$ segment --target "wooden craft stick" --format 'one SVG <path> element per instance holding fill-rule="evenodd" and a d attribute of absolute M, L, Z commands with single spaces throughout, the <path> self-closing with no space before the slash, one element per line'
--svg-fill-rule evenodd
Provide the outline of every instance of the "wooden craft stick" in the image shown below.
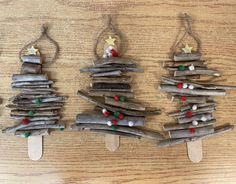
<path fill-rule="evenodd" d="M 203 156 L 202 149 L 202 140 L 197 140 L 195 141 L 187 142 L 187 151 L 189 159 L 194 163 L 198 163 L 202 160 Z"/>
<path fill-rule="evenodd" d="M 14 82 L 25 81 L 25 82 L 28 81 L 44 81 L 48 80 L 48 78 L 46 74 L 13 74 L 12 79 Z"/>
<path fill-rule="evenodd" d="M 105 144 L 107 149 L 112 152 L 117 151 L 120 145 L 120 137 L 119 135 L 105 134 Z"/>
<path fill-rule="evenodd" d="M 28 137 L 28 155 L 31 160 L 35 161 L 40 160 L 43 154 L 43 136 L 39 135 L 40 136 L 32 136 Z M 42 131 L 41 129 L 40 131 Z"/>
<path fill-rule="evenodd" d="M 100 124 L 107 125 L 107 122 L 110 121 L 111 118 L 104 117 L 102 114 L 78 114 L 76 119 L 76 123 L 79 124 Z M 129 126 L 129 122 L 132 122 L 132 126 L 144 126 L 145 118 L 143 117 L 137 117 L 125 116 L 124 119 L 118 121 L 118 125 L 127 126 Z"/>

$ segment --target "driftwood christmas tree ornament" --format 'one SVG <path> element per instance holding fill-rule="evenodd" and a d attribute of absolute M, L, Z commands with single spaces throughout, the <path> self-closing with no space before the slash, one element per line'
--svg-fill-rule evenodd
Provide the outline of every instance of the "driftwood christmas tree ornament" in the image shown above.
<path fill-rule="evenodd" d="M 143 70 L 137 67 L 135 62 L 132 60 L 123 58 L 122 56 L 124 52 L 123 37 L 121 33 L 112 25 L 110 16 L 109 15 L 107 26 L 99 35 L 94 48 L 95 61 L 93 66 L 84 68 L 79 71 L 83 72 L 87 72 L 91 73 L 91 80 L 90 87 L 88 92 L 78 91 L 79 96 L 96 106 L 95 112 L 78 114 L 76 120 L 76 124 L 72 125 L 72 130 L 79 131 L 87 130 L 93 132 L 105 134 L 105 140 L 106 148 L 111 151 L 116 151 L 120 145 L 119 138 L 121 136 L 139 138 L 146 138 L 154 140 L 162 140 L 163 136 L 157 132 L 138 128 L 144 126 L 145 122 L 145 116 L 150 115 L 156 115 L 160 114 L 160 110 L 147 108 L 141 104 L 132 100 L 133 94 L 131 87 L 132 78 L 126 74 L 129 72 L 143 72 Z M 98 47 L 100 44 L 104 45 L 103 50 L 104 50 L 102 55 L 98 55 Z M 115 43 L 119 42 L 119 44 Z"/>
<path fill-rule="evenodd" d="M 170 116 L 176 119 L 177 123 L 170 123 L 163 126 L 164 131 L 169 132 L 169 138 L 161 141 L 158 143 L 158 147 L 165 147 L 183 143 L 187 143 L 188 158 L 193 162 L 199 162 L 203 159 L 202 150 L 202 139 L 207 138 L 233 130 L 233 125 L 227 124 L 216 127 L 213 126 L 216 121 L 212 114 L 216 109 L 216 103 L 213 101 L 215 96 L 226 96 L 226 90 L 232 89 L 236 89 L 236 86 L 227 86 L 212 84 L 213 79 L 220 76 L 220 72 L 216 70 L 208 69 L 207 62 L 201 59 L 201 41 L 192 30 L 191 23 L 192 21 L 190 16 L 184 13 L 185 32 L 179 41 L 174 45 L 172 55 L 173 60 L 165 62 L 163 65 L 170 73 L 172 77 L 162 77 L 162 82 L 160 86 L 160 90 L 167 92 L 172 96 L 172 100 L 178 101 L 183 104 L 180 108 L 180 111 L 169 113 Z M 200 80 L 204 76 L 211 76 L 210 80 Z M 189 43 L 187 37 L 191 37 L 193 42 Z M 195 42 L 196 49 L 192 46 Z"/>
<path fill-rule="evenodd" d="M 12 88 L 22 91 L 20 93 L 10 99 L 10 104 L 7 105 L 7 107 L 11 108 L 11 112 L 10 117 L 14 120 L 19 124 L 6 128 L 1 132 L 15 135 L 19 137 L 23 137 L 28 139 L 28 155 L 31 160 L 38 160 L 42 157 L 43 151 L 43 136 L 49 135 L 51 130 L 64 130 L 65 126 L 62 124 L 58 124 L 58 120 L 60 119 L 59 111 L 62 107 L 66 97 L 58 96 L 55 92 L 55 90 L 52 86 L 54 82 L 48 78 L 47 74 L 42 74 L 42 68 L 44 65 L 48 65 L 55 61 L 58 55 L 59 47 L 57 43 L 48 35 L 46 26 L 43 25 L 41 35 L 39 38 L 23 47 L 19 54 L 20 61 L 22 62 L 21 73 L 19 74 L 14 74 L 12 77 Z M 40 40 L 45 38 L 47 39 L 55 46 L 55 53 L 51 60 L 44 63 L 40 54 L 40 52 L 36 45 Z"/>

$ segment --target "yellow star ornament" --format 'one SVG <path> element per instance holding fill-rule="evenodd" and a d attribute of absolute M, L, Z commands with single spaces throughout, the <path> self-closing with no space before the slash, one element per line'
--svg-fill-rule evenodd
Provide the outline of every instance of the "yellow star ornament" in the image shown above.
<path fill-rule="evenodd" d="M 187 43 L 184 48 L 181 49 L 185 52 L 184 53 L 190 54 L 188 53 L 192 53 L 192 51 L 193 47 L 189 47 L 189 45 Z"/>
<path fill-rule="evenodd" d="M 37 49 L 33 46 L 30 47 L 32 48 L 27 48 L 27 55 L 37 55 L 38 51 L 38 49 Z"/>
<path fill-rule="evenodd" d="M 115 43 L 113 43 L 117 40 L 116 39 L 111 37 L 110 35 L 109 38 L 105 40 L 108 45 L 113 45 L 114 47 Z"/>

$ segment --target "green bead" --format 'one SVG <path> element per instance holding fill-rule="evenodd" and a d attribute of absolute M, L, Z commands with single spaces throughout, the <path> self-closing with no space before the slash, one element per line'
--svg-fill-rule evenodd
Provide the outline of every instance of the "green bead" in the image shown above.
<path fill-rule="evenodd" d="M 39 98 L 35 100 L 35 103 L 39 105 L 42 104 L 42 99 Z"/>
<path fill-rule="evenodd" d="M 116 131 L 118 128 L 117 126 L 113 125 L 111 126 L 112 130 Z"/>
<path fill-rule="evenodd" d="M 120 96 L 119 99 L 122 103 L 123 102 L 125 101 L 125 97 L 124 96 Z"/>
<path fill-rule="evenodd" d="M 27 132 L 23 134 L 24 139 L 25 138 L 27 138 L 32 134 L 30 132 Z"/>
<path fill-rule="evenodd" d="M 120 112 L 116 111 L 115 113 L 114 111 L 114 116 L 117 117 L 120 115 Z"/>
<path fill-rule="evenodd" d="M 29 111 L 28 114 L 29 116 L 33 116 L 34 114 L 34 112 L 33 111 Z"/>
<path fill-rule="evenodd" d="M 181 64 L 178 68 L 179 71 L 185 71 L 186 69 L 186 67 L 182 65 Z"/>
<path fill-rule="evenodd" d="M 58 130 L 63 131 L 64 131 L 65 128 L 61 128 Z"/>

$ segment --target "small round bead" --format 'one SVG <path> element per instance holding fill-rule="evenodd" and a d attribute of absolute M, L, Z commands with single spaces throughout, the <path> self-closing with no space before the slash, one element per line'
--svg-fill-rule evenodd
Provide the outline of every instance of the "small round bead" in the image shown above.
<path fill-rule="evenodd" d="M 179 72 L 180 71 L 185 71 L 186 70 L 185 66 L 181 65 L 178 67 Z"/>
<path fill-rule="evenodd" d="M 29 111 L 28 114 L 29 116 L 33 116 L 34 114 L 34 112 L 33 111 Z"/>
<path fill-rule="evenodd" d="M 115 95 L 114 98 L 115 101 L 119 101 L 119 96 L 117 95 Z"/>
<path fill-rule="evenodd" d="M 110 112 L 107 111 L 102 114 L 106 117 L 109 117 L 110 116 Z"/>
<path fill-rule="evenodd" d="M 58 130 L 63 131 L 64 131 L 65 128 L 61 128 Z"/>
<path fill-rule="evenodd" d="M 195 69 L 194 65 L 191 65 L 188 67 L 190 71 L 193 71 Z"/>
<path fill-rule="evenodd" d="M 102 109 L 102 113 L 104 113 L 108 111 L 106 109 Z"/>
<path fill-rule="evenodd" d="M 120 114 L 119 113 L 118 118 L 122 120 L 123 118 L 124 120 L 124 114 Z"/>
<path fill-rule="evenodd" d="M 112 119 L 111 121 L 112 125 L 117 125 L 118 121 L 116 119 Z"/>
<path fill-rule="evenodd" d="M 112 57 L 118 57 L 118 52 L 114 49 L 111 50 Z"/>
<path fill-rule="evenodd" d="M 109 58 L 110 57 L 112 56 L 112 53 L 109 53 L 107 54 Z"/>
<path fill-rule="evenodd" d="M 111 121 L 107 121 L 107 125 L 110 126 L 112 126 L 112 122 Z"/>
<path fill-rule="evenodd" d="M 190 134 L 194 134 L 196 131 L 196 129 L 194 128 L 189 128 L 189 132 Z"/>
<path fill-rule="evenodd" d="M 202 118 L 201 116 L 201 121 L 205 122 L 206 120 L 207 122 L 207 119 L 204 115 Z"/>
<path fill-rule="evenodd" d="M 116 131 L 117 130 L 117 126 L 113 125 L 111 126 L 112 130 Z"/>
<path fill-rule="evenodd" d="M 184 82 L 183 87 L 185 90 L 188 86 L 188 84 L 186 83 L 185 84 Z"/>
<path fill-rule="evenodd" d="M 192 107 L 192 110 L 197 110 L 197 105 L 195 103 Z"/>
<path fill-rule="evenodd" d="M 39 105 L 42 103 L 42 99 L 39 98 L 35 100 L 35 103 Z"/>
<path fill-rule="evenodd" d="M 120 115 L 120 112 L 116 111 L 115 113 L 114 111 L 114 116 L 117 117 Z"/>
<path fill-rule="evenodd" d="M 107 58 L 107 55 L 105 54 L 103 54 L 103 58 Z"/>
<path fill-rule="evenodd" d="M 130 127 L 134 126 L 134 123 L 131 121 L 129 121 L 128 124 Z"/>
<path fill-rule="evenodd" d="M 181 99 L 180 100 L 183 102 L 184 102 L 188 99 L 184 96 L 183 96 L 179 98 Z"/>
<path fill-rule="evenodd" d="M 27 138 L 32 134 L 29 132 L 27 132 L 22 135 L 26 138 Z"/>
<path fill-rule="evenodd" d="M 123 102 L 125 101 L 125 97 L 124 96 L 120 96 L 119 99 L 122 103 Z"/>
<path fill-rule="evenodd" d="M 107 48 L 111 51 L 113 49 L 114 49 L 111 45 Z"/>
<path fill-rule="evenodd" d="M 178 83 L 177 86 L 177 88 L 182 89 L 183 87 L 183 83 Z"/>
<path fill-rule="evenodd" d="M 193 120 L 192 123 L 192 125 L 197 126 L 198 125 L 198 121 L 197 120 Z"/>
<path fill-rule="evenodd" d="M 21 124 L 25 125 L 29 124 L 30 120 L 28 119 L 22 119 L 21 122 Z"/>
<path fill-rule="evenodd" d="M 194 89 L 194 87 L 191 83 L 188 87 L 190 89 Z"/>
<path fill-rule="evenodd" d="M 186 113 L 186 117 L 191 118 L 193 114 L 191 113 L 193 112 L 189 111 L 187 112 Z"/>

